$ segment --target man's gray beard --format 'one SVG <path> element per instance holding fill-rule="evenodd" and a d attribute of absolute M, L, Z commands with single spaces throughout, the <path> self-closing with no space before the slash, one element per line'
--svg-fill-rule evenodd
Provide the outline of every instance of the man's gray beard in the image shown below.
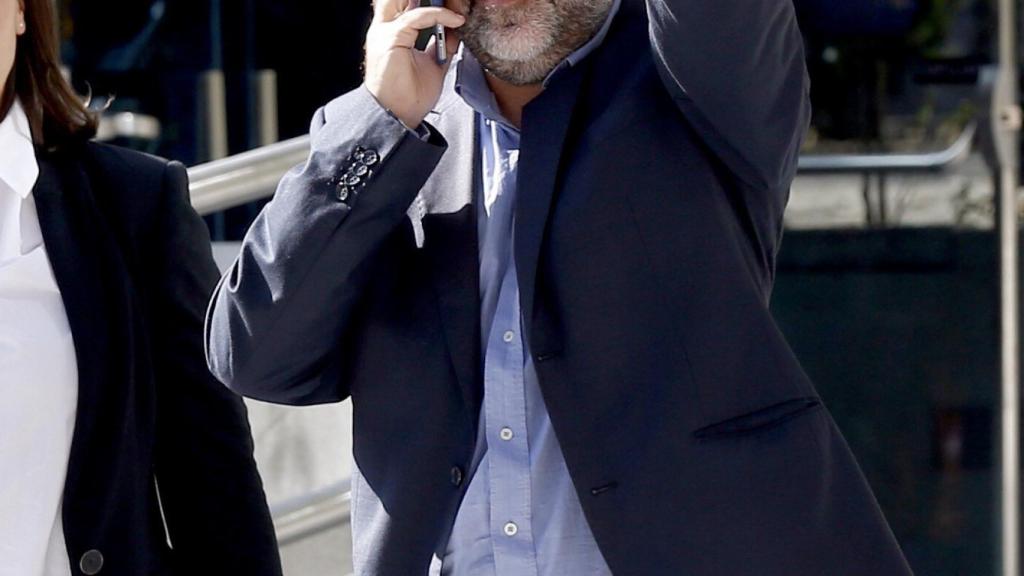
<path fill-rule="evenodd" d="M 496 22 L 481 11 L 469 10 L 466 23 L 459 31 L 462 40 L 487 72 L 504 81 L 517 86 L 539 84 L 565 59 L 594 36 L 606 20 L 614 0 L 539 0 L 548 3 L 549 17 L 543 19 L 542 28 L 548 30 L 549 46 L 534 57 L 522 60 L 503 59 L 494 55 L 486 47 L 497 33 L 494 29 Z"/>

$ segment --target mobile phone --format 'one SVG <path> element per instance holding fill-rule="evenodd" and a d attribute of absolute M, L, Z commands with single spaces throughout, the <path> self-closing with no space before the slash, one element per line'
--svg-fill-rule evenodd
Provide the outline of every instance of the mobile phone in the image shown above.
<path fill-rule="evenodd" d="M 441 24 L 437 24 L 434 29 L 433 34 L 435 41 L 435 57 L 438 64 L 442 65 L 446 63 L 448 59 L 445 27 Z M 438 7 L 445 7 L 445 0 L 430 0 L 431 6 Z"/>

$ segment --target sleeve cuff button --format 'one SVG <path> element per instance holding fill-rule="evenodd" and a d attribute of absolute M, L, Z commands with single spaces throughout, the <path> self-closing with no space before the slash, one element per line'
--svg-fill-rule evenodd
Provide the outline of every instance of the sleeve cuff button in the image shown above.
<path fill-rule="evenodd" d="M 336 196 L 339 201 L 344 202 L 348 200 L 350 196 L 351 192 L 350 188 L 344 184 L 341 184 L 336 187 Z"/>

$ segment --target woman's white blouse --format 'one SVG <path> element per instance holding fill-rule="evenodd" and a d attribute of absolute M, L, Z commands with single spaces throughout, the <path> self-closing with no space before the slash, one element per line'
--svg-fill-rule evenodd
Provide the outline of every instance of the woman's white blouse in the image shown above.
<path fill-rule="evenodd" d="M 67 576 L 71 573 L 61 517 L 63 493 L 77 409 L 78 379 L 75 350 L 65 310 L 43 241 L 32 191 L 39 173 L 27 119 L 17 102 L 0 125 L 0 399 L 0 514 L 0 556 L 4 574 L 35 576 Z"/>

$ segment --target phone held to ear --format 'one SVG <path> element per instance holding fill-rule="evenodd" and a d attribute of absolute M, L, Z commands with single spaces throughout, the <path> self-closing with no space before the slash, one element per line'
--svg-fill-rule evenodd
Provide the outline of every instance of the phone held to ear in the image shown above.
<path fill-rule="evenodd" d="M 444 65 L 448 60 L 446 36 L 445 26 L 439 23 L 435 27 L 433 34 L 435 41 L 435 56 L 436 60 L 439 65 Z M 431 6 L 438 7 L 444 7 L 446 0 L 430 0 Z"/>

